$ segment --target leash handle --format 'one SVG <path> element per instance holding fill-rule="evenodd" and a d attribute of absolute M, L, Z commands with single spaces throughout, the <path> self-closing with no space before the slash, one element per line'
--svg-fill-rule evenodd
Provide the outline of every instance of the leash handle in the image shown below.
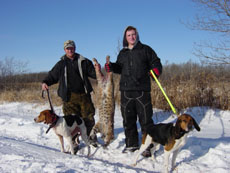
<path fill-rule="evenodd" d="M 160 83 L 156 76 L 152 70 L 150 70 L 151 74 L 155 80 L 162 92 L 170 106 L 174 114 L 176 114 L 178 117 L 179 115 L 176 109 L 172 104 L 165 92 Z"/>
<path fill-rule="evenodd" d="M 54 111 L 51 101 L 49 93 L 49 89 L 46 90 L 47 92 L 48 100 L 50 105 L 51 111 L 54 112 Z M 42 98 L 44 99 L 45 98 L 44 95 L 45 90 L 43 90 L 42 91 Z"/>

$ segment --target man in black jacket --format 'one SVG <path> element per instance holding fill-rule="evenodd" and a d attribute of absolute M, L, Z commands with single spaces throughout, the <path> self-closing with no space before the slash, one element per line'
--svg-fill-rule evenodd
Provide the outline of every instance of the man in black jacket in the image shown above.
<path fill-rule="evenodd" d="M 126 146 L 122 153 L 133 152 L 139 148 L 138 134 L 136 122 L 138 117 L 141 127 L 142 133 L 144 133 L 148 125 L 153 123 L 152 117 L 153 113 L 152 108 L 150 90 L 151 92 L 151 83 L 149 74 L 151 69 L 155 73 L 158 78 L 162 71 L 162 65 L 157 55 L 152 48 L 146 45 L 142 44 L 139 40 L 139 36 L 137 30 L 132 26 L 128 26 L 124 32 L 123 43 L 123 49 L 119 53 L 116 63 L 105 64 L 106 71 L 112 71 L 115 73 L 121 74 L 120 84 L 121 98 L 121 111 L 123 119 L 123 124 L 125 135 L 125 140 Z M 149 149 L 143 155 L 147 157 L 151 156 Z"/>
<path fill-rule="evenodd" d="M 88 78 L 89 77 L 96 79 L 96 73 L 93 65 L 90 60 L 75 52 L 76 47 L 74 41 L 68 39 L 64 44 L 64 50 L 66 54 L 61 57 L 61 58 L 52 69 L 45 78 L 42 83 L 42 90 L 47 90 L 49 86 L 54 84 L 59 83 L 58 92 L 58 96 L 62 97 L 63 105 L 63 111 L 64 115 L 80 115 L 83 119 L 85 123 L 87 130 L 88 136 L 95 123 L 94 114 L 95 116 L 95 109 L 91 99 L 91 95 L 90 94 L 93 90 L 90 82 Z M 97 139 L 93 139 L 94 142 Z"/>

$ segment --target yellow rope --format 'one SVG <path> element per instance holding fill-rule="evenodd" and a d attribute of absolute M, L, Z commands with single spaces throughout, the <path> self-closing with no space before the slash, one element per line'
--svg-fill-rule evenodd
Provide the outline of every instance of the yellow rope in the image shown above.
<path fill-rule="evenodd" d="M 176 114 L 178 117 L 179 115 L 177 111 L 173 105 L 172 104 L 165 92 L 161 85 L 156 76 L 152 70 L 150 70 L 151 73 L 153 77 L 157 83 L 162 92 L 170 106 L 174 114 Z"/>

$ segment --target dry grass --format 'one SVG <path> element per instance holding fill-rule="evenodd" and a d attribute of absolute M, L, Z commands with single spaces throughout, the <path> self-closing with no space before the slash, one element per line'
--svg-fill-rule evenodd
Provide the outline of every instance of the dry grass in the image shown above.
<path fill-rule="evenodd" d="M 226 110 L 230 110 L 230 105 L 229 101 L 230 97 L 230 82 L 223 80 L 215 78 L 215 76 L 208 74 L 198 74 L 197 77 L 189 80 L 185 80 L 179 79 L 171 81 L 170 80 L 164 81 L 160 80 L 162 86 L 163 86 L 166 93 L 172 103 L 178 110 L 188 108 L 188 107 L 205 106 Z M 169 110 L 171 109 L 159 88 L 155 82 L 152 82 L 152 102 L 154 107 L 159 108 L 165 110 Z"/>
<path fill-rule="evenodd" d="M 4 90 L 1 90 L 0 95 L 0 101 L 13 102 L 21 102 L 40 103 L 47 102 L 47 96 L 45 93 L 46 100 L 45 100 L 41 97 L 42 95 L 41 87 L 41 83 L 35 82 L 37 83 L 31 83 L 23 84 L 23 85 L 19 83 L 18 84 L 14 84 L 14 86 L 11 85 L 6 87 Z M 57 85 L 53 85 L 55 86 L 50 87 L 50 96 L 52 100 L 53 105 L 60 106 L 62 103 L 61 99 L 57 96 Z"/>
<path fill-rule="evenodd" d="M 191 63 L 189 67 L 187 63 L 183 66 L 166 66 L 162 75 L 159 80 L 169 98 L 174 106 L 179 110 L 190 107 L 203 106 L 207 106 L 221 109 L 226 110 L 230 110 L 230 83 L 229 78 L 230 74 L 229 70 L 217 72 L 212 69 L 200 67 L 201 68 L 191 66 Z M 41 83 L 37 82 L 30 82 L 26 83 L 20 82 L 22 83 L 7 83 L 0 87 L 0 101 L 16 102 L 15 101 L 21 102 L 42 103 L 47 102 L 47 99 L 45 100 L 41 98 Z M 154 108 L 158 108 L 164 110 L 171 110 L 170 107 L 156 83 L 152 80 L 151 88 L 152 102 Z M 57 85 L 53 85 L 55 86 L 50 87 L 50 93 L 53 105 L 57 105 L 58 106 L 62 104 L 61 100 L 57 95 Z M 119 105 L 120 103 L 120 98 L 119 85 L 120 75 L 114 75 L 115 92 L 115 96 L 116 104 Z M 97 106 L 96 93 L 97 92 L 92 93 L 92 98 L 96 108 Z M 91 80 L 93 87 L 95 91 L 97 90 L 96 80 Z M 192 69 L 191 71 L 187 70 Z M 174 73 L 170 72 L 173 71 Z"/>

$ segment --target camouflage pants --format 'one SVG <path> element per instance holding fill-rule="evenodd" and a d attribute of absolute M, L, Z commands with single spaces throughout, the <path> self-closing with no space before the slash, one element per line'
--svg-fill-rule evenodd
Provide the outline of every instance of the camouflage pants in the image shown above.
<path fill-rule="evenodd" d="M 83 119 L 85 123 L 87 129 L 87 133 L 89 136 L 90 132 L 95 124 L 95 120 L 94 117 L 95 113 L 95 109 L 91 99 L 89 95 L 83 94 L 71 93 L 71 94 L 70 98 L 68 102 L 63 102 L 63 111 L 64 115 L 72 115 L 81 113 L 80 114 L 80 115 Z"/>

